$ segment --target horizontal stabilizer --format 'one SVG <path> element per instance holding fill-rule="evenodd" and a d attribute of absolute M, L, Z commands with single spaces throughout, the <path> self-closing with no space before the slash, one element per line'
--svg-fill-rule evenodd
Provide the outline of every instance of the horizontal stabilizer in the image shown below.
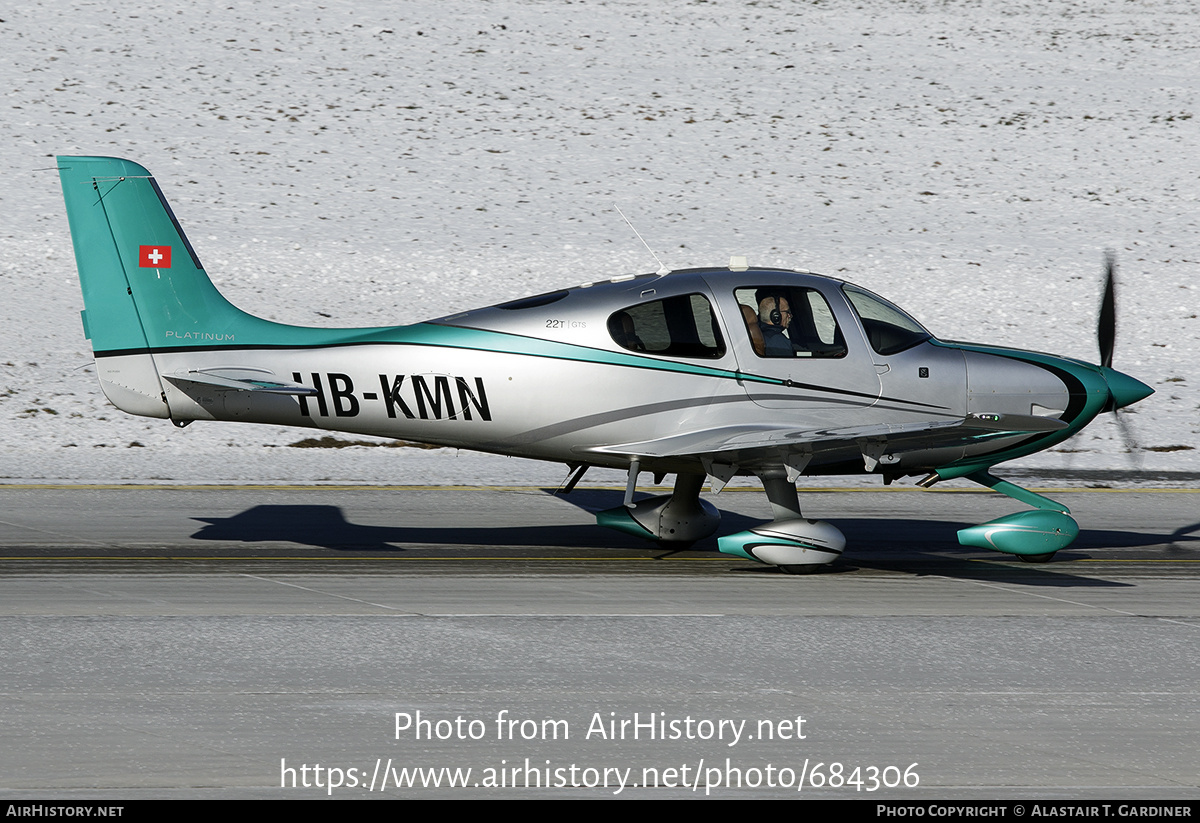
<path fill-rule="evenodd" d="M 164 375 L 165 378 L 176 384 L 185 383 L 201 384 L 218 390 L 239 391 L 248 391 L 275 394 L 303 396 L 313 396 L 319 394 L 316 388 L 293 382 L 276 380 L 273 372 L 262 369 L 243 367 L 230 367 L 201 370 L 193 370 L 173 375 Z"/>

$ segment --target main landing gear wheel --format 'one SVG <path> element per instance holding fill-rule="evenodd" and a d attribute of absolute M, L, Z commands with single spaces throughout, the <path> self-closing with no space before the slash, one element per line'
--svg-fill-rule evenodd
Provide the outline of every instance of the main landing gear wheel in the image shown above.
<path fill-rule="evenodd" d="M 718 538 L 718 547 L 722 553 L 739 556 L 776 566 L 787 574 L 809 574 L 835 560 L 841 555 L 846 543 L 845 536 L 834 526 L 823 521 L 809 520 L 802 515 L 794 482 L 788 480 L 784 468 L 761 470 L 757 472 L 767 494 L 775 520 L 745 531 Z"/>
<path fill-rule="evenodd" d="M 655 540 L 654 543 L 659 549 L 670 551 L 682 551 L 690 549 L 698 541 L 692 540 L 681 541 L 669 540 Z"/>
<path fill-rule="evenodd" d="M 597 521 L 599 525 L 654 541 L 661 548 L 675 550 L 685 549 L 716 531 L 720 520 L 720 513 L 709 503 L 700 499 L 699 494 L 706 475 L 700 474 L 679 474 L 676 481 L 672 494 L 652 497 L 634 502 L 630 499 L 625 505 L 597 513 Z M 631 498 L 637 469 L 636 460 L 630 471 L 630 483 L 627 495 Z"/>
<path fill-rule="evenodd" d="M 810 575 L 818 573 L 826 564 L 790 564 L 776 566 L 780 571 L 786 574 L 793 575 Z"/>
<path fill-rule="evenodd" d="M 1023 561 L 1027 563 L 1048 563 L 1053 559 L 1057 552 L 1048 552 L 1050 553 L 1027 555 L 1018 555 L 1021 559 Z"/>

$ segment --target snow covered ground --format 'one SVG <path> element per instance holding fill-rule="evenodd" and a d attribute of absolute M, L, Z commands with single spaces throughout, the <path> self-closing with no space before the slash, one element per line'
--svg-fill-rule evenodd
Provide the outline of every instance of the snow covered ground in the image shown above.
<path fill-rule="evenodd" d="M 1093 360 L 1103 247 L 1121 255 L 1117 366 L 1154 387 L 1158 394 L 1127 411 L 1145 469 L 1200 470 L 1200 374 L 1197 183 L 1200 178 L 1200 19 L 1191 0 L 814 0 L 810 2 L 664 2 L 509 0 L 450 2 L 199 3 L 161 9 L 126 1 L 19 0 L 0 12 L 0 86 L 5 92 L 0 215 L 0 481 L 258 481 L 547 483 L 561 480 L 562 466 L 462 453 L 389 448 L 292 449 L 309 431 L 210 423 L 177 430 L 164 421 L 128 417 L 107 405 L 94 379 L 78 316 L 81 303 L 53 155 L 76 153 L 128 156 L 154 171 L 211 275 L 235 304 L 275 320 L 329 326 L 406 323 L 560 286 L 657 268 L 613 209 L 619 204 L 670 267 L 722 265 L 735 253 L 755 264 L 812 269 L 859 283 L 903 305 L 940 337 L 1004 344 Z M 1015 463 L 1026 468 L 1129 468 L 1131 457 L 1108 414 L 1063 448 Z"/>

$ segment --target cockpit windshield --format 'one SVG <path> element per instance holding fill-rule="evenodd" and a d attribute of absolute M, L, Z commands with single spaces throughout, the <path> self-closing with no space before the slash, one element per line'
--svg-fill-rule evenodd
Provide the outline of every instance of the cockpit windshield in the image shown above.
<path fill-rule="evenodd" d="M 842 289 L 860 317 L 868 339 L 874 351 L 882 355 L 896 354 L 931 338 L 931 334 L 905 312 L 889 302 L 860 288 L 847 284 Z"/>

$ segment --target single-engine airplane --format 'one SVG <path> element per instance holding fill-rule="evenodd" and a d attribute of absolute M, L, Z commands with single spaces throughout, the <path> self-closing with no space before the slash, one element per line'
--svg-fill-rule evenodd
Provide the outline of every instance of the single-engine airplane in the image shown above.
<path fill-rule="evenodd" d="M 101 157 L 59 157 L 58 165 L 84 299 L 83 324 L 95 354 L 100 386 L 113 405 L 132 414 L 168 419 L 181 428 L 196 420 L 242 421 L 342 431 L 566 463 L 568 493 L 589 466 L 627 471 L 624 505 L 597 514 L 598 524 L 671 545 L 684 545 L 715 533 L 721 514 L 699 496 L 706 479 L 716 492 L 737 474 L 758 477 L 775 515 L 772 522 L 718 539 L 719 550 L 799 573 L 816 569 L 841 555 L 846 540 L 836 526 L 802 516 L 795 481 L 801 475 L 877 473 L 887 483 L 904 476 L 922 477 L 921 486 L 963 476 L 1033 507 L 959 532 L 960 542 L 1042 561 L 1070 543 L 1079 532 L 1066 507 L 992 475 L 993 465 L 1060 444 L 1099 414 L 1143 400 L 1153 389 L 1112 368 L 1114 321 L 1111 259 L 1100 323 L 1101 365 L 1013 349 L 939 341 L 897 306 L 853 284 L 805 272 L 751 267 L 735 256 L 728 267 L 616 277 L 406 326 L 345 329 L 297 327 L 264 320 L 237 309 L 212 284 L 151 173 L 132 161 Z M 634 500 L 635 484 L 641 472 L 676 476 L 672 494 Z"/>

